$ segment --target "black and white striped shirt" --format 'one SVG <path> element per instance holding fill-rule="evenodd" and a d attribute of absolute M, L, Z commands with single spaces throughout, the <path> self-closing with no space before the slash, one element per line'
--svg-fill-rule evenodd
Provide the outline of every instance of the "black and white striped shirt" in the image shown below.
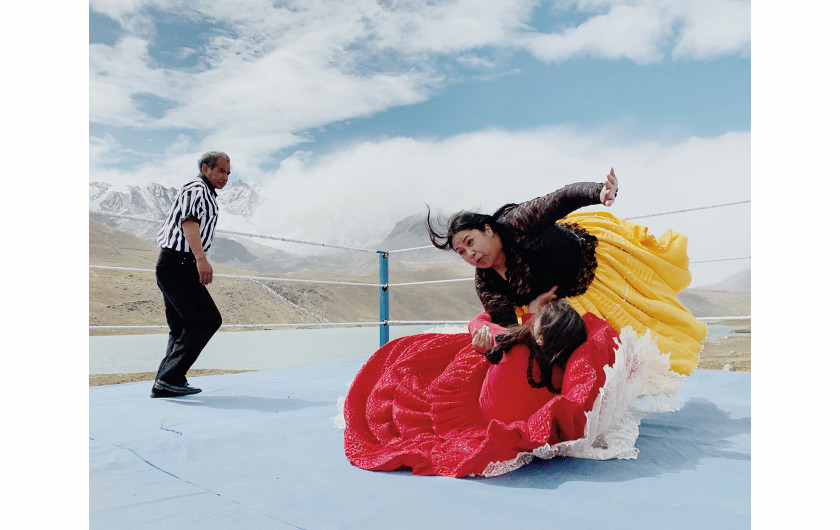
<path fill-rule="evenodd" d="M 215 190 L 208 180 L 203 175 L 199 175 L 182 187 L 173 203 L 170 213 L 157 235 L 157 242 L 160 247 L 186 252 L 191 252 L 189 245 L 184 236 L 182 225 L 183 221 L 191 219 L 198 222 L 202 245 L 205 252 L 209 249 L 213 239 L 218 215 L 218 209 Z"/>

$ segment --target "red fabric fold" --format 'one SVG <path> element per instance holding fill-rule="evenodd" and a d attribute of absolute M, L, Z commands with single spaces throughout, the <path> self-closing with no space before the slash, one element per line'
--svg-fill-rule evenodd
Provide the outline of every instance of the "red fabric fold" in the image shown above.
<path fill-rule="evenodd" d="M 489 401 L 506 403 L 508 415 L 519 406 L 519 414 L 500 422 L 492 410 L 483 414 L 480 402 L 489 400 L 482 393 L 488 373 L 502 365 L 491 365 L 472 348 L 470 334 L 424 334 L 400 338 L 390 342 L 375 352 L 356 375 L 345 400 L 345 452 L 352 465 L 369 470 L 394 470 L 409 467 L 415 474 L 459 477 L 482 473 L 489 463 L 513 459 L 521 452 L 530 451 L 545 444 L 581 438 L 585 427 L 585 413 L 591 409 L 605 378 L 603 367 L 613 363 L 617 334 L 601 319 L 587 313 L 584 317 L 589 339 L 573 353 L 563 374 L 562 392 L 558 395 L 528 386 L 524 369 L 501 371 L 505 378 L 518 379 L 517 395 L 498 397 Z M 524 355 L 527 363 L 528 350 L 514 348 L 505 358 Z"/>

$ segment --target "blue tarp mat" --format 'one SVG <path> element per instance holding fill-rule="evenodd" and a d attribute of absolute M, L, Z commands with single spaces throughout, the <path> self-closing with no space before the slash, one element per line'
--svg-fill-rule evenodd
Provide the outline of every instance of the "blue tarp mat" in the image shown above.
<path fill-rule="evenodd" d="M 90 388 L 89 462 L 90 528 L 314 529 L 541 528 L 552 526 L 577 529 L 634 528 L 750 528 L 751 414 L 749 373 L 698 370 L 688 378 L 679 392 L 686 403 L 680 412 L 648 415 L 641 425 L 636 460 L 596 461 L 570 458 L 535 461 L 509 474 L 491 478 L 420 477 L 407 472 L 370 472 L 350 466 L 343 453 L 343 433 L 333 425 L 338 403 L 363 361 L 191 378 L 191 383 L 205 390 L 194 396 L 170 399 L 149 399 L 151 381 Z"/>

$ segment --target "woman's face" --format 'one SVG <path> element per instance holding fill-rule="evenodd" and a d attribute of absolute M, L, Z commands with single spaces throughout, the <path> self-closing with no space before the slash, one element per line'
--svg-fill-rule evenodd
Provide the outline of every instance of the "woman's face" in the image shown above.
<path fill-rule="evenodd" d="M 478 268 L 486 268 L 504 265 L 504 256 L 502 249 L 501 241 L 488 224 L 484 230 L 473 229 L 460 231 L 454 234 L 452 241 L 453 250 L 469 264 Z"/>

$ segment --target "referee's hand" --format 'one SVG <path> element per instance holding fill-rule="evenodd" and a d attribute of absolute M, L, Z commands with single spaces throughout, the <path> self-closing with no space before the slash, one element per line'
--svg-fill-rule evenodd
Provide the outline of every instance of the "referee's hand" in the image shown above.
<path fill-rule="evenodd" d="M 212 283 L 213 275 L 213 271 L 212 267 L 206 257 L 201 258 L 197 258 L 196 261 L 197 268 L 199 275 L 199 280 L 202 285 L 206 285 Z"/>

